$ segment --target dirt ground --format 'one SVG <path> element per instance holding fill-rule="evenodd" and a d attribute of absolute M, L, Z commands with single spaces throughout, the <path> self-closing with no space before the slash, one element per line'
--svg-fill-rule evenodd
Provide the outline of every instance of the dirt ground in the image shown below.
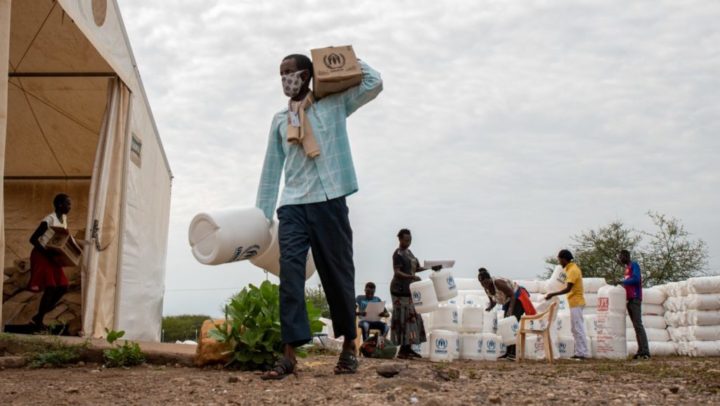
<path fill-rule="evenodd" d="M 539 362 L 472 362 L 460 361 L 449 364 L 434 364 L 427 361 L 395 361 L 363 359 L 358 375 L 334 376 L 331 371 L 336 357 L 315 355 L 302 360 L 298 377 L 291 376 L 282 381 L 264 382 L 256 373 L 211 369 L 197 369 L 188 367 L 147 365 L 126 369 L 105 369 L 93 364 L 83 364 L 62 369 L 7 369 L 0 371 L 0 405 L 43 404 L 143 404 L 253 405 L 262 404 L 290 404 L 395 405 L 546 404 L 576 402 L 587 404 L 720 404 L 720 360 L 716 358 L 660 358 L 641 362 L 583 361 L 561 361 L 552 366 Z M 393 378 L 383 378 L 376 373 L 376 366 L 392 363 L 397 365 L 402 371 Z"/>

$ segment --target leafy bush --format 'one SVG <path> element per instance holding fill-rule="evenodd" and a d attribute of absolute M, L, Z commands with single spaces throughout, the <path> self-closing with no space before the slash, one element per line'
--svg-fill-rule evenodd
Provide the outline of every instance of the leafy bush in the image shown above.
<path fill-rule="evenodd" d="M 38 368 L 47 366 L 54 367 L 62 367 L 69 364 L 74 364 L 81 360 L 82 352 L 88 348 L 89 344 L 87 341 L 85 343 L 78 345 L 68 345 L 58 341 L 47 345 L 45 349 L 36 352 L 32 352 L 29 358 L 30 362 L 29 364 L 31 368 Z"/>
<path fill-rule="evenodd" d="M 210 316 L 202 315 L 181 315 L 177 316 L 168 316 L 163 318 L 162 322 L 163 338 L 163 342 L 170 342 L 190 340 L 197 340 L 199 332 L 204 321 L 210 319 Z"/>
<path fill-rule="evenodd" d="M 279 295 L 279 286 L 265 280 L 258 288 L 251 284 L 233 297 L 225 307 L 225 322 L 209 332 L 210 336 L 221 342 L 230 342 L 233 348 L 231 361 L 227 364 L 249 370 L 260 369 L 266 369 L 274 364 L 282 352 L 282 342 L 280 330 Z M 311 301 L 306 299 L 306 308 L 310 324 L 311 334 L 321 331 L 323 324 L 319 321 L 320 309 L 316 308 Z M 305 353 L 297 352 L 301 357 Z"/>
<path fill-rule="evenodd" d="M 123 336 L 125 332 L 112 330 L 113 331 L 106 330 L 107 336 L 106 340 L 114 347 L 103 351 L 103 355 L 105 360 L 105 366 L 110 368 L 115 367 L 122 367 L 138 365 L 145 362 L 145 357 L 137 343 L 126 340 L 125 339 L 123 345 L 118 345 L 117 340 Z"/>
<path fill-rule="evenodd" d="M 328 304 L 326 296 L 323 289 L 321 285 L 319 285 L 315 288 L 307 288 L 305 293 L 306 299 L 312 302 L 315 307 L 321 311 L 321 317 L 330 318 L 329 304 Z"/>

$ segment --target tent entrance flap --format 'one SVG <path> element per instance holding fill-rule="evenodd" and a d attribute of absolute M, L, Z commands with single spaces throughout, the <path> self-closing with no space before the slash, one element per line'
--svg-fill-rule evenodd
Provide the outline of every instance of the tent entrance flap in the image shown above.
<path fill-rule="evenodd" d="M 102 338 L 106 331 L 114 328 L 116 309 L 116 294 L 121 242 L 121 200 L 124 183 L 124 171 L 130 114 L 131 91 L 119 79 L 112 79 L 109 85 L 107 108 L 101 131 L 93 173 L 87 222 L 91 227 L 86 235 L 92 243 L 86 247 L 86 281 L 83 293 L 85 308 L 83 322 L 85 335 Z"/>

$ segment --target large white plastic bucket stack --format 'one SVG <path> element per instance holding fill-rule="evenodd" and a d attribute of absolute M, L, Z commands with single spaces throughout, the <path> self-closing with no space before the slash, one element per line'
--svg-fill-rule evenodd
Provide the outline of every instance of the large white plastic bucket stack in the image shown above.
<path fill-rule="evenodd" d="M 505 345 L 510 345 L 515 344 L 517 335 L 519 328 L 519 322 L 515 316 L 511 316 L 500 319 L 497 323 L 497 334 L 501 337 L 502 341 Z"/>
<path fill-rule="evenodd" d="M 280 251 L 278 237 L 278 222 L 274 222 L 271 228 L 271 244 L 263 253 L 250 259 L 251 263 L 256 266 L 267 271 L 272 274 L 278 277 L 280 276 Z M 306 279 L 309 279 L 315 271 L 315 265 L 311 250 L 309 250 L 307 255 L 306 264 Z"/>
<path fill-rule="evenodd" d="M 421 313 L 428 313 L 438 309 L 438 302 L 433 282 L 432 280 L 423 280 L 411 283 L 410 286 L 411 296 L 416 312 Z"/>
<path fill-rule="evenodd" d="M 447 301 L 457 296 L 458 290 L 451 272 L 449 269 L 442 269 L 429 275 L 433 283 L 436 295 L 438 301 Z"/>
<path fill-rule="evenodd" d="M 457 306 L 448 304 L 449 305 L 443 305 L 439 307 L 432 313 L 433 325 L 433 329 L 454 331 L 458 331 L 459 327 L 459 319 L 458 308 Z"/>
<path fill-rule="evenodd" d="M 483 331 L 483 323 L 485 315 L 485 311 L 482 307 L 474 306 L 467 306 L 463 308 L 462 314 L 461 331 L 466 332 L 479 332 Z"/>
<path fill-rule="evenodd" d="M 483 352 L 483 335 L 478 333 L 474 333 L 470 334 L 461 334 L 461 341 L 460 358 L 470 360 L 480 360 L 484 359 Z"/>
<path fill-rule="evenodd" d="M 598 289 L 597 310 L 597 335 L 593 343 L 595 348 L 595 354 L 598 358 L 617 359 L 625 359 L 627 355 L 627 349 L 625 325 L 626 319 L 626 291 L 622 287 L 605 285 Z"/>
<path fill-rule="evenodd" d="M 189 241 L 194 257 L 200 262 L 207 265 L 216 265 L 249 259 L 261 254 L 269 248 L 272 239 L 268 222 L 261 210 L 257 208 L 247 208 L 245 209 L 228 209 L 199 213 L 193 219 L 189 228 Z"/>
<path fill-rule="evenodd" d="M 456 332 L 445 330 L 433 330 L 431 334 L 430 356 L 430 360 L 434 362 L 449 362 L 454 359 L 457 346 L 457 342 L 458 336 Z"/>

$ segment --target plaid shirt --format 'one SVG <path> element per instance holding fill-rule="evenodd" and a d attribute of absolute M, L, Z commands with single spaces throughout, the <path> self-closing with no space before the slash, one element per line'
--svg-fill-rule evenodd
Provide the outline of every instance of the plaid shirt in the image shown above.
<path fill-rule="evenodd" d="M 287 143 L 288 108 L 273 116 L 264 163 L 257 195 L 256 206 L 262 210 L 268 219 L 272 219 L 278 196 L 278 190 L 283 166 L 285 183 L 280 201 L 279 206 L 320 202 L 352 194 L 358 190 L 358 186 L 346 128 L 346 118 L 363 105 L 375 98 L 382 89 L 382 81 L 379 73 L 361 61 L 360 63 L 363 76 L 361 84 L 341 93 L 330 95 L 317 101 L 308 109 L 306 116 L 310 121 L 314 135 L 321 151 L 319 156 L 314 159 L 307 157 L 301 145 Z"/>

